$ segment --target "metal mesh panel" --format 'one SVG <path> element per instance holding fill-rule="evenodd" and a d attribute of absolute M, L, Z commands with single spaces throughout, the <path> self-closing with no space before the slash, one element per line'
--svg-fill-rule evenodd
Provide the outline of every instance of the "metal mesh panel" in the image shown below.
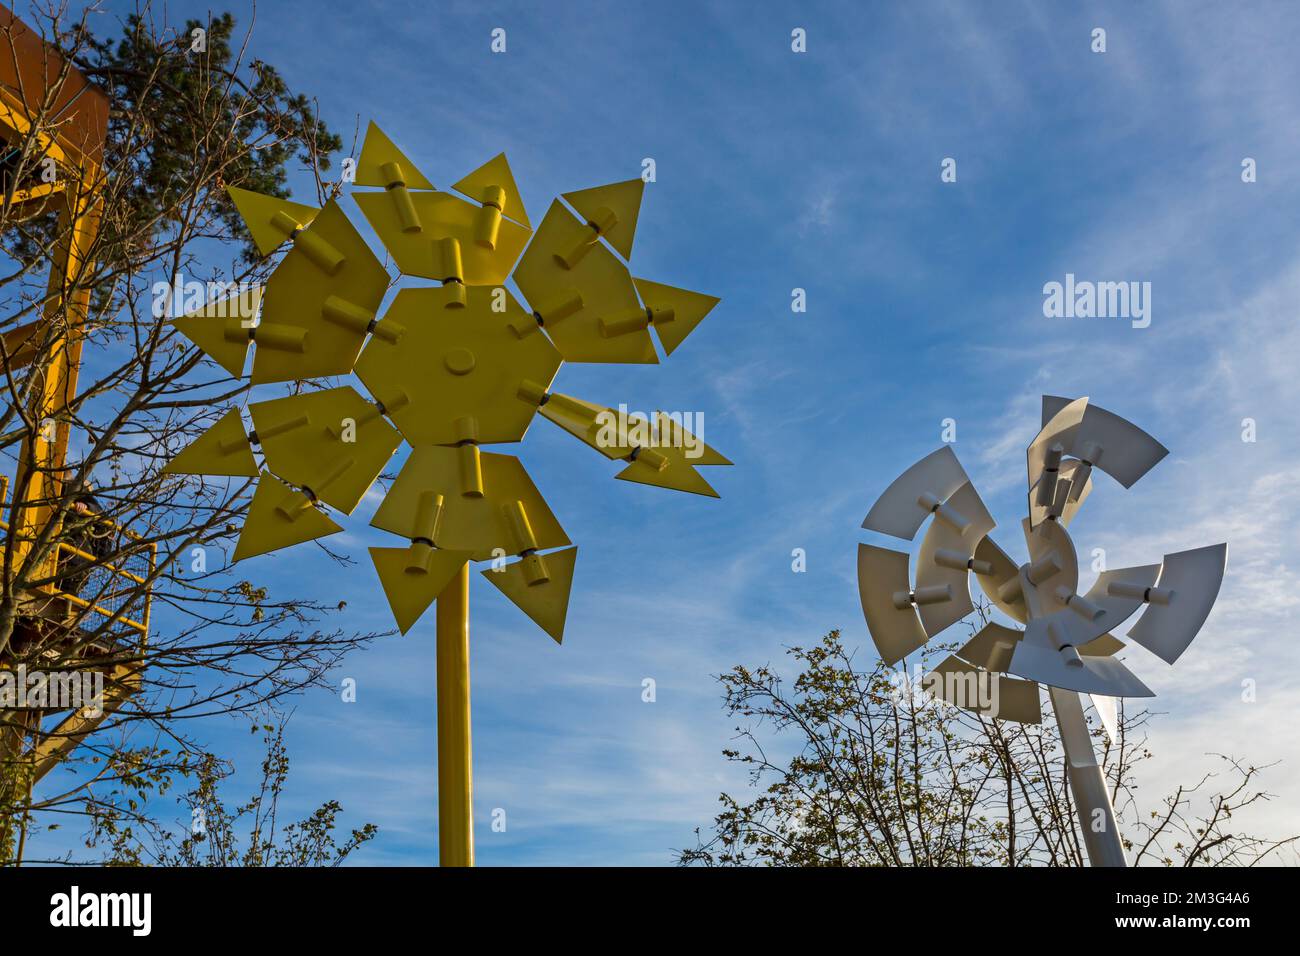
<path fill-rule="evenodd" d="M 156 558 L 156 544 L 141 544 L 137 535 L 109 520 L 79 515 L 69 521 L 64 533 L 65 540 L 57 545 L 56 558 L 52 571 L 57 580 L 41 591 L 52 596 L 66 598 L 80 614 L 84 630 L 95 630 L 104 620 L 116 617 L 108 632 L 117 639 L 138 640 L 147 634 L 151 595 L 142 585 L 152 572 Z M 8 477 L 0 474 L 0 504 L 7 496 Z M 0 530 L 9 531 L 9 523 L 0 519 Z"/>

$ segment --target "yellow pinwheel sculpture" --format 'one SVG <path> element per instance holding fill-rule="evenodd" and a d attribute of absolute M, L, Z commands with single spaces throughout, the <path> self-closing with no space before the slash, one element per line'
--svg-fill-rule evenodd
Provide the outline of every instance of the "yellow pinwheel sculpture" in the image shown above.
<path fill-rule="evenodd" d="M 250 403 L 245 416 L 233 409 L 167 465 L 171 473 L 256 477 L 258 482 L 233 556 L 237 561 L 342 531 L 330 512 L 352 513 L 404 440 L 411 449 L 370 524 L 402 539 L 398 546 L 370 548 L 371 558 L 398 627 L 404 634 L 439 599 L 439 713 L 441 814 L 468 828 L 468 690 L 458 712 L 444 714 L 444 695 L 455 696 L 442 671 L 468 671 L 467 654 L 444 654 L 444 604 L 465 637 L 466 563 L 516 556 L 513 565 L 496 560 L 483 575 L 558 643 L 562 638 L 577 552 L 517 457 L 481 451 L 480 445 L 520 442 L 537 413 L 624 467 L 616 478 L 717 497 L 696 467 L 731 463 L 665 416 L 632 416 L 632 428 L 610 429 L 615 410 L 549 390 L 563 362 L 658 363 L 653 335 L 670 355 L 720 300 L 633 276 L 627 268 L 644 189 L 641 178 L 565 194 L 553 202 L 535 235 L 505 155 L 499 155 L 451 186 L 456 194 L 439 191 L 373 122 L 357 162 L 353 198 L 401 275 L 436 282 L 401 287 L 380 314 L 394 280 L 334 198 L 321 209 L 233 188 L 229 191 L 258 249 L 267 256 L 288 245 L 262 290 L 213 303 L 174 321 L 178 330 L 233 376 L 242 377 L 252 350 L 251 384 L 313 382 L 295 395 Z M 443 818 L 443 862 L 472 863 L 472 834 L 451 831 Z M 314 380 L 355 373 L 369 400 L 349 383 L 328 388 Z M 447 777 L 462 758 L 456 792 L 448 795 Z M 524 303 L 504 285 L 512 277 Z"/>

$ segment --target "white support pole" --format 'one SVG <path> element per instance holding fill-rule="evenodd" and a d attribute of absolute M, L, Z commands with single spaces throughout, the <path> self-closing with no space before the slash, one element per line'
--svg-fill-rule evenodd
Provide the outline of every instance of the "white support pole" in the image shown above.
<path fill-rule="evenodd" d="M 1080 693 L 1049 686 L 1049 692 L 1065 753 L 1067 772 L 1088 857 L 1091 866 L 1126 867 L 1127 863 L 1115 815 L 1102 769 L 1096 758 L 1084 714 Z"/>

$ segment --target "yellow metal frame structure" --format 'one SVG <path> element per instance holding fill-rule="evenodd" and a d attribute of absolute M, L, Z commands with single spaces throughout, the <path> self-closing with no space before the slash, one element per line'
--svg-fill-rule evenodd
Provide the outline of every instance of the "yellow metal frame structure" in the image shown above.
<path fill-rule="evenodd" d="M 53 159 L 59 179 L 18 189 L 14 183 L 0 199 L 8 216 L 19 219 L 57 211 L 60 240 L 51 255 L 48 284 L 40 318 L 4 332 L 3 343 L 9 373 L 33 364 L 42 348 L 49 352 L 30 402 L 31 420 L 55 423 L 52 429 L 42 428 L 22 444 L 14 484 L 14 502 L 32 502 L 27 507 L 11 506 L 9 520 L 0 522 L 5 537 L 12 536 L 15 564 L 21 564 L 37 535 L 53 520 L 63 483 L 70 424 L 63 412 L 76 395 L 82 348 L 81 332 L 90 304 L 90 287 L 84 280 L 99 227 L 103 145 L 107 130 L 108 98 L 7 8 L 0 4 L 0 142 L 22 143 L 41 159 Z M 92 716 L 83 709 L 69 714 L 52 730 L 41 731 L 38 717 L 27 720 L 28 732 L 37 739 L 25 758 L 34 764 L 30 783 L 42 778 L 140 686 L 143 653 L 132 653 L 128 661 L 109 664 L 103 709 Z M 66 618 L 67 603 L 122 625 L 126 632 L 137 635 L 141 652 L 147 644 L 151 599 L 147 589 L 139 621 L 103 604 L 103 591 L 90 599 L 63 591 L 51 582 L 34 590 Z M 146 585 L 157 563 L 156 543 L 148 547 L 149 577 L 110 564 L 66 542 L 58 542 L 35 578 L 51 577 L 61 562 L 74 555 L 136 587 Z M 0 734 L 0 754 L 9 760 L 22 753 L 23 733 Z M 36 127 L 44 121 L 28 105 L 41 102 L 57 120 L 48 129 Z M 9 498 L 9 478 L 0 475 L 0 507 Z M 133 532 L 103 518 L 118 532 L 140 539 Z M 52 327 L 55 331 L 52 341 L 36 344 Z"/>
<path fill-rule="evenodd" d="M 151 608 L 151 595 L 146 592 L 141 620 L 134 620 L 96 602 L 62 590 L 51 582 L 38 588 L 39 593 L 67 601 L 107 619 L 112 619 L 127 629 L 138 633 L 142 639 L 147 638 Z M 139 586 L 147 584 L 150 577 L 111 564 L 90 553 L 65 542 L 56 544 L 56 563 L 60 563 L 68 557 L 79 557 L 94 564 L 96 569 L 108 571 L 112 576 L 124 578 Z M 0 530 L 8 534 L 11 525 L 2 517 L 8 506 L 7 501 L 9 481 L 8 476 L 0 475 Z M 138 541 L 142 540 L 139 534 L 108 519 L 100 519 L 114 530 Z M 155 570 L 157 557 L 157 542 L 152 542 L 148 545 L 149 557 L 149 575 Z"/>

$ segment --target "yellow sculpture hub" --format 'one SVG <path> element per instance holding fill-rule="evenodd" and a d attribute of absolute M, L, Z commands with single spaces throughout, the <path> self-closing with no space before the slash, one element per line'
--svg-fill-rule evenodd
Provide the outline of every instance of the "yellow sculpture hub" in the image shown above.
<path fill-rule="evenodd" d="M 460 347 L 453 347 L 444 354 L 444 364 L 449 371 L 456 375 L 466 375 L 474 370 L 476 360 L 473 352 L 466 348 Z"/>
<path fill-rule="evenodd" d="M 389 395 L 405 394 L 411 401 L 390 415 L 405 439 L 414 446 L 453 444 L 468 438 L 483 444 L 521 441 L 537 409 L 516 395 L 522 382 L 529 380 L 549 385 L 563 362 L 557 350 L 505 287 L 445 287 L 401 289 L 384 318 L 397 323 L 407 331 L 395 344 L 373 337 L 356 364 L 357 375 L 376 398 L 387 405 Z"/>

